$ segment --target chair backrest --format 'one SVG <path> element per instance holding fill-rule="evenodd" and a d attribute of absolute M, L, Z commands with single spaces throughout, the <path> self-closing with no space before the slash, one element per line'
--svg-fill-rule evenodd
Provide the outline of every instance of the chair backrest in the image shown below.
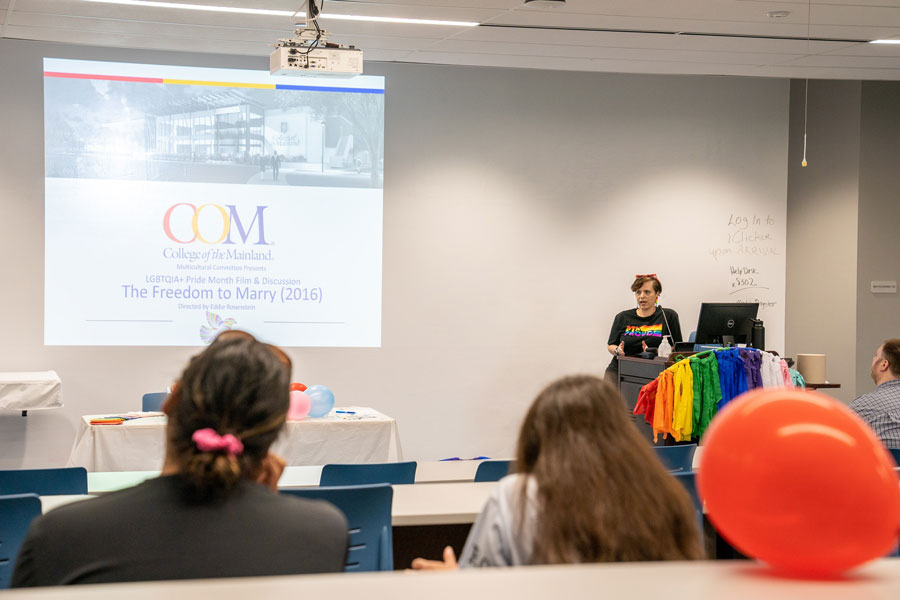
<path fill-rule="evenodd" d="M 83 467 L 69 467 L 65 468 L 35 469 L 0 470 L 0 495 L 20 494 L 55 495 L 70 495 L 87 494 L 87 470 Z"/>
<path fill-rule="evenodd" d="M 888 448 L 888 450 L 892 456 L 894 460 L 897 465 L 900 465 L 900 448 Z"/>
<path fill-rule="evenodd" d="M 515 463 L 511 460 L 487 460 L 478 465 L 474 478 L 474 482 L 483 482 L 498 481 L 509 473 L 510 469 Z"/>
<path fill-rule="evenodd" d="M 381 483 L 396 484 L 413 484 L 415 480 L 415 475 L 417 463 L 413 461 L 403 462 L 360 464 L 328 464 L 324 465 L 321 473 L 319 486 L 339 486 L 360 485 Z"/>
<path fill-rule="evenodd" d="M 353 486 L 285 489 L 280 492 L 306 498 L 324 500 L 330 502 L 343 512 L 347 520 L 349 529 L 349 546 L 345 568 L 345 572 L 384 571 L 393 570 L 393 554 L 391 520 L 393 490 L 389 484 L 381 484 Z"/>
<path fill-rule="evenodd" d="M 37 494 L 0 495 L 0 589 L 6 589 L 10 587 L 12 573 L 18 553 L 32 520 L 41 514 L 41 504 Z"/>
<path fill-rule="evenodd" d="M 687 445 L 669 446 L 657 446 L 653 448 L 656 454 L 667 470 L 671 472 L 688 472 L 692 471 L 692 466 L 693 456 L 697 447 L 696 443 Z"/>
<path fill-rule="evenodd" d="M 147 393 L 142 396 L 142 406 L 141 410 L 144 412 L 158 412 L 162 410 L 162 405 L 168 394 L 164 391 L 159 393 Z"/>
<path fill-rule="evenodd" d="M 699 535 L 702 547 L 704 541 L 703 508 L 703 504 L 697 490 L 695 472 L 677 472 L 672 474 L 685 489 L 688 493 L 694 506 Z"/>

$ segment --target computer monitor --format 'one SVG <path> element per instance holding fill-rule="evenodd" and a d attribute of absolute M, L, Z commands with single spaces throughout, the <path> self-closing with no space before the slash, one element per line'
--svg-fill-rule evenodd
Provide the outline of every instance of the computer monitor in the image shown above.
<path fill-rule="evenodd" d="M 752 320 L 756 319 L 758 311 L 758 303 L 702 303 L 698 321 L 695 343 L 700 344 L 721 344 L 725 345 L 738 344 L 749 344 L 751 339 Z"/>

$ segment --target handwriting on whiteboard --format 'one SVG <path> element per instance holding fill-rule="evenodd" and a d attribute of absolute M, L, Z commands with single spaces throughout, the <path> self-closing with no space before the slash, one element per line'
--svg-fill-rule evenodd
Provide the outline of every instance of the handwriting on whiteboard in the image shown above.
<path fill-rule="evenodd" d="M 749 256 L 761 257 L 781 255 L 782 251 L 775 243 L 775 228 L 776 220 L 770 215 L 763 216 L 757 215 L 741 215 L 732 213 L 729 217 L 727 228 L 725 232 L 724 245 L 708 249 L 715 261 L 724 256 L 734 257 Z"/>

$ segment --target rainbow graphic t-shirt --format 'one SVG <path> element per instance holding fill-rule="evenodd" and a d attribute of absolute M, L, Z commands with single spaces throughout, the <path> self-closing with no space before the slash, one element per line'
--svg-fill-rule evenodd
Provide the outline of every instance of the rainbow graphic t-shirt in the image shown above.
<path fill-rule="evenodd" d="M 651 337 L 660 338 L 662 337 L 663 325 L 661 324 L 641 325 L 630 325 L 626 326 L 623 336 L 628 337 Z"/>
<path fill-rule="evenodd" d="M 618 346 L 624 343 L 624 353 L 628 356 L 638 356 L 644 349 L 644 343 L 650 349 L 655 349 L 659 347 L 664 335 L 672 335 L 673 341 L 678 342 L 682 340 L 681 329 L 677 313 L 671 309 L 663 309 L 658 307 L 654 314 L 647 317 L 638 316 L 635 309 L 628 309 L 617 314 L 614 318 L 607 344 Z M 618 360 L 613 356 L 610 366 L 613 370 L 617 369 Z M 668 327 L 665 321 L 664 314 L 668 320 Z M 669 327 L 673 328 L 670 333 Z"/>

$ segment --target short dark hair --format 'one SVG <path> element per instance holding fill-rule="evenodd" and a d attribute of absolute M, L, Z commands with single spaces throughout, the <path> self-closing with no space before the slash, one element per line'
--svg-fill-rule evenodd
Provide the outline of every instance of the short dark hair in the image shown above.
<path fill-rule="evenodd" d="M 660 280 L 654 275 L 641 275 L 635 279 L 631 287 L 631 292 L 637 292 L 646 282 L 653 282 L 653 287 L 657 294 L 662 294 L 662 286 Z"/>
<path fill-rule="evenodd" d="M 882 347 L 882 354 L 885 360 L 887 360 L 889 364 L 889 370 L 894 377 L 900 377 L 900 338 L 893 338 L 884 341 Z"/>

